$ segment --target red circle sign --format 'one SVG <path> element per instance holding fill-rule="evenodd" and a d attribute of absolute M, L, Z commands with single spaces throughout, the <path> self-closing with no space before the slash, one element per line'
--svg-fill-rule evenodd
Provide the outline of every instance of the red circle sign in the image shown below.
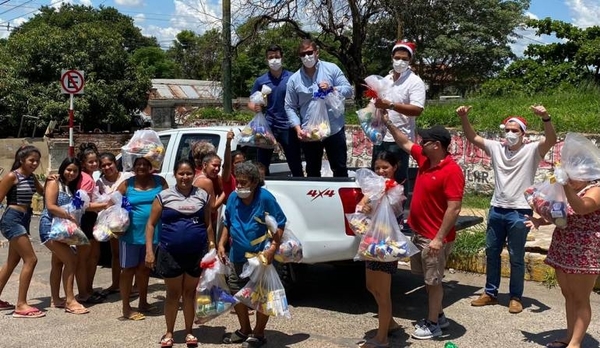
<path fill-rule="evenodd" d="M 84 80 L 83 76 L 79 71 L 75 70 L 69 70 L 64 73 L 61 77 L 61 85 L 63 89 L 69 93 L 74 94 L 80 92 L 83 88 L 84 84 Z"/>

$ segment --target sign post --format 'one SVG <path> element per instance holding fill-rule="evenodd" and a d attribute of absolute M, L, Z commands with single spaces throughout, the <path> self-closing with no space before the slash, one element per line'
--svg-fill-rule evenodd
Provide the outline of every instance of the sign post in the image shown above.
<path fill-rule="evenodd" d="M 84 71 L 78 70 L 61 70 L 61 77 L 60 81 L 62 93 L 70 95 L 69 112 L 69 156 L 72 157 L 74 156 L 74 141 L 73 137 L 74 119 L 74 102 L 73 104 L 75 94 L 83 94 L 85 81 L 84 78 Z"/>

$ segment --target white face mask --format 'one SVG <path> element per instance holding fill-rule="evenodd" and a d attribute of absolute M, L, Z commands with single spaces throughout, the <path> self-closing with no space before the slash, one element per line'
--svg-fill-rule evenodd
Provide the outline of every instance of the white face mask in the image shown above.
<path fill-rule="evenodd" d="M 517 145 L 520 139 L 520 136 L 516 133 L 511 132 L 507 132 L 505 135 L 505 140 L 506 138 L 507 144 L 511 147 Z"/>
<path fill-rule="evenodd" d="M 402 59 L 398 60 L 393 59 L 393 68 L 395 72 L 400 74 L 406 71 L 409 67 L 409 63 L 408 61 L 400 60 Z"/>
<path fill-rule="evenodd" d="M 236 189 L 237 194 L 239 198 L 244 199 L 250 197 L 251 193 L 252 195 L 252 190 L 249 188 L 239 188 L 241 189 Z"/>
<path fill-rule="evenodd" d="M 270 69 L 274 71 L 277 71 L 282 67 L 281 58 L 274 58 L 268 60 L 268 65 Z"/>
<path fill-rule="evenodd" d="M 306 55 L 303 57 L 301 57 L 301 60 L 304 66 L 309 69 L 315 66 L 316 62 L 316 59 L 314 54 L 310 55 Z"/>

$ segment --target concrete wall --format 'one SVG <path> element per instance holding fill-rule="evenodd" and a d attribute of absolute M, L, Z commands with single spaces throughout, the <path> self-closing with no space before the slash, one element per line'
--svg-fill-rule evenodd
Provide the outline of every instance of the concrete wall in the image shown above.
<path fill-rule="evenodd" d="M 452 156 L 464 169 L 467 187 L 467 191 L 473 191 L 490 193 L 493 191 L 494 175 L 491 165 L 491 159 L 485 152 L 470 145 L 460 130 L 451 130 L 453 140 L 450 149 Z M 60 138 L 51 138 L 45 142 L 41 139 L 36 140 L 26 139 L 6 139 L 0 140 L 0 166 L 8 169 L 12 163 L 12 159 L 16 150 L 21 144 L 32 143 L 40 148 L 44 157 L 38 172 L 45 174 L 56 170 L 63 159 L 68 155 L 68 139 Z M 369 167 L 372 154 L 372 145 L 359 126 L 347 126 L 346 130 L 348 151 L 348 165 L 352 167 Z M 130 137 L 130 134 L 76 134 L 75 139 L 76 146 L 83 142 L 95 142 L 101 152 L 108 151 L 117 154 Z M 560 161 L 560 150 L 563 142 L 559 143 L 551 149 L 540 164 L 536 177 L 536 181 L 541 181 L 556 162 Z M 207 121 L 194 122 L 193 126 L 228 125 L 234 127 L 243 127 L 244 123 L 227 121 Z M 491 139 L 499 139 L 503 135 L 498 132 L 479 133 Z M 537 141 L 541 136 L 536 133 L 529 133 L 528 141 Z M 600 135 L 588 135 L 590 139 L 596 143 L 600 142 Z M 410 165 L 415 166 L 414 162 Z"/>

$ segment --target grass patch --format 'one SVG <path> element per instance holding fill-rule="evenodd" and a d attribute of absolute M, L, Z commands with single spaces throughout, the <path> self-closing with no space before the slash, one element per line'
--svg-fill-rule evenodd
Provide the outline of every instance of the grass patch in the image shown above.
<path fill-rule="evenodd" d="M 462 231 L 458 232 L 455 241 L 452 251 L 451 257 L 462 259 L 470 258 L 476 255 L 481 251 L 485 249 L 486 241 L 486 230 L 484 225 L 481 224 Z"/>
<path fill-rule="evenodd" d="M 482 194 L 477 192 L 465 192 L 462 203 L 462 209 L 483 209 L 487 210 L 490 207 L 491 195 Z"/>
<path fill-rule="evenodd" d="M 558 285 L 558 284 L 555 271 L 554 268 L 549 268 L 545 271 L 544 278 L 541 283 L 549 289 L 554 288 Z"/>

